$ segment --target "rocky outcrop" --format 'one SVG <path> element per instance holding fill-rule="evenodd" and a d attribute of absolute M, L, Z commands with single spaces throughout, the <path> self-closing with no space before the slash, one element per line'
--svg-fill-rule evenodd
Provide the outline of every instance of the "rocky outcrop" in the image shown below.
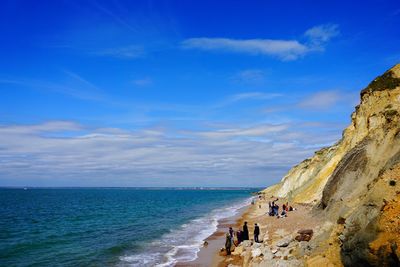
<path fill-rule="evenodd" d="M 361 93 L 361 101 L 351 116 L 351 124 L 344 130 L 342 138 L 334 145 L 316 152 L 313 157 L 305 160 L 290 170 L 280 183 L 264 190 L 265 194 L 288 198 L 293 201 L 314 204 L 314 214 L 327 224 L 323 231 L 315 234 L 309 245 L 319 248 L 311 253 L 309 263 L 322 261 L 337 262 L 337 258 L 330 261 L 329 257 L 340 257 L 340 262 L 345 266 L 399 266 L 400 248 L 400 116 L 400 63 L 370 83 Z M 322 260 L 317 255 L 325 255 Z"/>

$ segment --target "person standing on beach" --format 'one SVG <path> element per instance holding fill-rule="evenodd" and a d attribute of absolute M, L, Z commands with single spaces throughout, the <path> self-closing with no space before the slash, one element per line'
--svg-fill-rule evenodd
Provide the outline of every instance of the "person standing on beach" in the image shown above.
<path fill-rule="evenodd" d="M 231 253 L 231 248 L 232 244 L 231 237 L 229 233 L 227 233 L 226 236 L 225 248 L 226 250 L 226 255 L 230 255 Z"/>
<path fill-rule="evenodd" d="M 229 234 L 231 238 L 232 244 L 234 241 L 234 231 L 232 227 L 229 227 Z"/>
<path fill-rule="evenodd" d="M 238 242 L 238 246 L 242 241 L 242 231 L 239 229 L 236 234 L 236 235 Z"/>
<path fill-rule="evenodd" d="M 258 227 L 257 223 L 255 223 L 254 234 L 254 240 L 257 244 L 259 241 L 258 237 L 260 233 L 259 225 Z"/>
<path fill-rule="evenodd" d="M 249 234 L 247 224 L 247 222 L 244 222 L 243 229 L 242 237 L 244 237 L 241 239 L 245 240 L 249 240 Z"/>

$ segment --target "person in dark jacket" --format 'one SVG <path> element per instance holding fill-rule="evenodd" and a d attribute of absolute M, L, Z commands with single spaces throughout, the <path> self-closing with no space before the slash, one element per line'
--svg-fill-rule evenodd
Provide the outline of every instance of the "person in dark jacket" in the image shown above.
<path fill-rule="evenodd" d="M 239 229 L 236 234 L 238 242 L 238 246 L 242 241 L 242 231 Z"/>
<path fill-rule="evenodd" d="M 230 234 L 232 244 L 234 244 L 234 231 L 232 227 L 229 227 L 229 236 Z"/>
<path fill-rule="evenodd" d="M 231 248 L 232 244 L 231 237 L 229 233 L 227 233 L 226 236 L 225 248 L 226 250 L 226 255 L 230 255 L 231 253 Z"/>
<path fill-rule="evenodd" d="M 244 222 L 243 228 L 242 239 L 245 240 L 249 240 L 249 234 L 248 229 L 247 222 Z"/>
<path fill-rule="evenodd" d="M 260 233 L 260 230 L 258 225 L 256 224 L 258 223 L 255 223 L 254 234 L 254 240 L 257 244 L 259 242 L 259 238 L 258 237 Z"/>

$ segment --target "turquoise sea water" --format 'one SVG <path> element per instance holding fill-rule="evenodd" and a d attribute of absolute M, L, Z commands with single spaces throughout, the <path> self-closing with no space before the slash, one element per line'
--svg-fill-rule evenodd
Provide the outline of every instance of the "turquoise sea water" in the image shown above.
<path fill-rule="evenodd" d="M 194 259 L 203 239 L 215 231 L 218 219 L 231 216 L 241 207 L 248 204 L 251 190 L 234 190 L 130 189 L 108 189 L 93 188 L 89 189 L 0 189 L 0 266 L 7 266 L 170 266 L 178 261 L 182 262 Z"/>

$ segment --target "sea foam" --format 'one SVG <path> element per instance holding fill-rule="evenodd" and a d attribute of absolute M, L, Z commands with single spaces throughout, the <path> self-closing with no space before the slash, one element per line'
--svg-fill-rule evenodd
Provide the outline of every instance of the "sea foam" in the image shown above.
<path fill-rule="evenodd" d="M 217 229 L 219 220 L 231 217 L 237 214 L 239 210 L 247 205 L 251 202 L 251 198 L 247 198 L 247 199 L 236 202 L 228 207 L 219 208 L 211 211 L 203 216 L 181 225 L 179 228 L 172 231 L 161 236 L 159 240 L 149 243 L 145 248 L 144 252 L 131 255 L 128 254 L 120 257 L 120 261 L 118 266 L 149 266 L 166 267 L 173 266 L 177 263 L 187 262 L 195 260 L 199 251 L 203 244 L 205 239 L 214 233 Z"/>

